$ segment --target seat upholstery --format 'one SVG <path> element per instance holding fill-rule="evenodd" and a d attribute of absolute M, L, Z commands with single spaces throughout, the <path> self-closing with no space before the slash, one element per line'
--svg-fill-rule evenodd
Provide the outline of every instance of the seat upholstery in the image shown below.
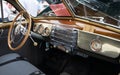
<path fill-rule="evenodd" d="M 16 53 L 10 53 L 5 55 L 4 55 L 0 57 L 0 64 L 1 64 L 8 61 L 15 59 L 18 57 L 20 57 L 20 55 Z"/>
<path fill-rule="evenodd" d="M 23 60 L 17 60 L 12 62 L 11 62 L 0 66 L 0 75 L 46 75 L 44 73 L 37 68 L 27 61 Z M 11 53 L 13 54 L 8 54 L 0 57 L 0 63 L 2 63 L 15 59 L 15 58 L 21 56 L 15 53 Z M 39 74 L 34 74 L 35 72 L 39 72 Z"/>

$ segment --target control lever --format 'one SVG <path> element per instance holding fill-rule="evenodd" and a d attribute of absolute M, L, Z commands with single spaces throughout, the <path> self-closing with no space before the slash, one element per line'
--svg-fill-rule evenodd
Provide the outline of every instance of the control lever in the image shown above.
<path fill-rule="evenodd" d="M 32 41 L 34 46 L 37 46 L 38 44 L 38 43 L 34 41 L 34 40 L 31 36 L 31 32 L 30 34 L 30 38 Z"/>

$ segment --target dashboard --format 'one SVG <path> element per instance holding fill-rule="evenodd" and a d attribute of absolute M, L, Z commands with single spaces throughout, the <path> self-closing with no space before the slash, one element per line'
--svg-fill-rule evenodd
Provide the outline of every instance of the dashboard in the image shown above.
<path fill-rule="evenodd" d="M 67 53 L 73 53 L 76 49 L 77 48 L 85 50 L 83 51 L 91 52 L 97 55 L 100 55 L 104 57 L 108 57 L 114 59 L 119 58 L 120 61 L 120 41 L 116 39 L 101 35 L 94 33 L 87 32 L 82 30 L 77 29 L 67 25 L 52 24 L 46 23 L 35 23 L 33 28 L 33 32 L 34 32 L 42 36 L 45 36 L 50 38 L 50 44 L 52 44 L 54 48 L 58 48 L 63 51 Z M 78 49 L 77 51 L 79 51 Z"/>

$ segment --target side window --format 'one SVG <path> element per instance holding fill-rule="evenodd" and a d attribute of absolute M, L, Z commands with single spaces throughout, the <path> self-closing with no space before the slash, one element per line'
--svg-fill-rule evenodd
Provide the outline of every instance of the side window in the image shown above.
<path fill-rule="evenodd" d="M 17 11 L 9 2 L 2 0 L 0 2 L 0 22 L 8 22 L 13 20 L 17 14 Z"/>

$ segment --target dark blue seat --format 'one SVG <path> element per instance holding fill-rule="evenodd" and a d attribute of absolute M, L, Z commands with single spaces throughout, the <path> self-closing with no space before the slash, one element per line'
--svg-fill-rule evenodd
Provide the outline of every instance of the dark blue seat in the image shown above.
<path fill-rule="evenodd" d="M 44 73 L 30 63 L 28 61 L 19 59 L 18 60 L 16 59 L 20 57 L 20 55 L 15 53 L 9 53 L 11 54 L 7 54 L 0 57 L 0 75 L 46 75 Z"/>

